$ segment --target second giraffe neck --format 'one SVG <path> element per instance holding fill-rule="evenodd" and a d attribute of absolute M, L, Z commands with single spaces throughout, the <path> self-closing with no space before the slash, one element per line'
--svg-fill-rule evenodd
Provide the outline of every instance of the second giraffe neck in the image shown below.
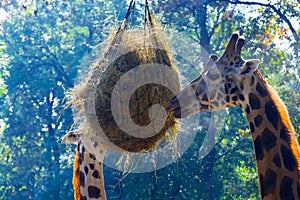
<path fill-rule="evenodd" d="M 82 143 L 80 142 L 77 147 L 77 150 L 74 165 L 73 183 L 74 187 L 74 194 L 75 200 L 85 200 L 89 199 L 98 200 L 106 200 L 105 188 L 104 185 L 103 166 L 102 162 L 104 157 L 104 151 L 103 153 L 103 157 L 100 161 L 96 160 L 95 154 L 88 153 Z"/>
<path fill-rule="evenodd" d="M 259 71 L 257 70 L 254 75 L 248 80 L 248 84 L 243 86 L 244 88 L 242 96 L 244 96 L 244 101 L 241 106 L 245 113 L 250 126 L 255 152 L 259 180 L 261 199 L 298 199 L 300 195 L 299 173 L 300 169 L 300 158 L 299 147 L 297 139 L 284 104 L 280 98 L 269 84 L 264 81 Z"/>

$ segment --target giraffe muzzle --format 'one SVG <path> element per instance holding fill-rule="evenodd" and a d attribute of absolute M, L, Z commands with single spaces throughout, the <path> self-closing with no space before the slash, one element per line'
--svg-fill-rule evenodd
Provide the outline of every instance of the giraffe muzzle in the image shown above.
<path fill-rule="evenodd" d="M 175 95 L 169 102 L 166 108 L 167 112 L 173 112 L 173 115 L 177 118 L 182 118 L 182 112 L 181 114 L 180 104 L 178 99 Z"/>

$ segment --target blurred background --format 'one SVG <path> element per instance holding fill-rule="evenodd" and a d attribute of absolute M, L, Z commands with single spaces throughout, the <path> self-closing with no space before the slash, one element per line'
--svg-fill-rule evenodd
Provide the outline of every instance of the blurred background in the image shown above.
<path fill-rule="evenodd" d="M 73 199 L 72 178 L 72 166 L 75 154 L 75 145 L 61 145 L 61 138 L 70 128 L 73 122 L 71 109 L 64 110 L 65 92 L 74 86 L 78 71 L 89 62 L 84 58 L 92 52 L 94 46 L 102 42 L 108 37 L 116 22 L 120 22 L 126 13 L 128 4 L 125 0 L 32 0 L 28 1 L 2 0 L 0 7 L 0 156 L 0 199 L 10 200 L 23 199 Z M 183 34 L 210 53 L 221 54 L 231 34 L 237 30 L 247 39 L 242 57 L 261 59 L 260 69 L 267 81 L 273 86 L 287 105 L 292 122 L 299 137 L 300 131 L 300 63 L 299 59 L 300 35 L 300 2 L 295 0 L 248 1 L 230 0 L 149 0 L 150 8 L 166 29 L 179 34 Z M 203 128 L 199 130 L 192 145 L 179 160 L 165 168 L 154 172 L 125 175 L 121 172 L 104 166 L 107 198 L 123 200 L 190 199 L 258 199 L 259 195 L 254 153 L 249 128 L 243 113 L 239 108 L 229 108 L 227 113 L 224 126 L 215 146 L 205 158 L 199 159 L 198 152 L 207 130 Z M 180 73 L 190 81 L 202 72 L 202 65 L 192 68 L 180 68 Z M 131 24 L 141 24 L 143 20 L 143 1 L 139 2 Z M 177 46 L 186 45 L 180 42 Z"/>

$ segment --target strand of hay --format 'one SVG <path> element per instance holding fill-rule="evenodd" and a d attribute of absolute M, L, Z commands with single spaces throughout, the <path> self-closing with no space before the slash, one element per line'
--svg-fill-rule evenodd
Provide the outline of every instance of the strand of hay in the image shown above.
<path fill-rule="evenodd" d="M 136 137 L 123 131 L 118 125 L 114 119 L 122 117 L 122 110 L 119 110 L 120 116 L 113 116 L 111 106 L 112 94 L 116 85 L 122 76 L 138 66 L 150 64 L 158 64 L 166 66 L 177 71 L 176 67 L 172 64 L 170 52 L 165 42 L 165 38 L 159 25 L 152 16 L 152 26 L 142 29 L 126 30 L 122 29 L 116 34 L 111 35 L 106 49 L 102 55 L 91 68 L 86 80 L 74 87 L 70 94 L 71 98 L 70 102 L 77 111 L 74 119 L 77 129 L 70 132 L 64 137 L 63 142 L 74 139 L 79 137 L 88 149 L 92 152 L 96 150 L 119 149 L 131 152 L 142 152 L 154 148 L 160 140 L 168 135 L 172 137 L 176 136 L 177 124 L 175 118 L 172 114 L 168 114 L 162 129 L 155 134 L 149 137 Z M 137 126 L 146 126 L 152 123 L 149 115 L 149 111 L 152 105 L 158 104 L 165 107 L 174 94 L 171 90 L 158 84 L 148 83 L 135 90 L 130 99 L 129 104 L 130 117 Z M 170 74 L 160 73 L 156 73 L 154 77 L 164 80 L 172 81 L 178 91 L 180 90 L 179 76 L 170 80 Z M 117 94 L 121 103 L 122 101 L 122 94 Z M 137 79 L 140 77 L 131 77 Z M 134 134 L 139 136 L 139 133 Z"/>

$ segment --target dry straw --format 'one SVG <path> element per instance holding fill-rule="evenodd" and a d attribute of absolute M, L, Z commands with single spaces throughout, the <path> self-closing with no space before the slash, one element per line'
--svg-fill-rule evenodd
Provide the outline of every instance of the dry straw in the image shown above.
<path fill-rule="evenodd" d="M 147 25 L 143 28 L 125 30 L 126 20 L 116 34 L 114 33 L 109 37 L 106 49 L 96 61 L 91 68 L 87 77 L 83 82 L 75 86 L 69 95 L 71 98 L 70 103 L 77 111 L 74 117 L 74 121 L 76 129 L 70 132 L 64 137 L 63 142 L 69 142 L 73 140 L 81 139 L 87 148 L 95 150 L 120 149 L 130 152 L 143 152 L 155 148 L 159 141 L 163 138 L 176 136 L 177 124 L 174 115 L 168 114 L 164 122 L 163 128 L 154 135 L 147 137 L 136 137 L 123 131 L 116 122 L 112 112 L 111 103 L 113 90 L 120 79 L 123 75 L 139 66 L 153 64 L 166 66 L 173 70 L 177 71 L 176 67 L 172 64 L 171 56 L 168 47 L 165 42 L 166 40 L 161 27 L 152 15 L 147 21 Z M 129 103 L 130 116 L 137 126 L 146 126 L 150 124 L 149 110 L 151 106 L 157 104 L 165 106 L 174 94 L 170 89 L 159 84 L 149 83 L 142 86 L 135 90 L 131 96 Z M 179 76 L 170 80 L 171 74 L 163 73 L 150 74 L 161 80 L 171 81 L 174 86 L 176 86 L 176 90 L 180 90 Z M 118 96 L 122 103 L 122 96 L 121 92 Z M 123 113 L 120 109 L 118 113 Z M 137 79 L 140 77 L 131 77 Z M 139 132 L 133 135 L 139 135 Z"/>

